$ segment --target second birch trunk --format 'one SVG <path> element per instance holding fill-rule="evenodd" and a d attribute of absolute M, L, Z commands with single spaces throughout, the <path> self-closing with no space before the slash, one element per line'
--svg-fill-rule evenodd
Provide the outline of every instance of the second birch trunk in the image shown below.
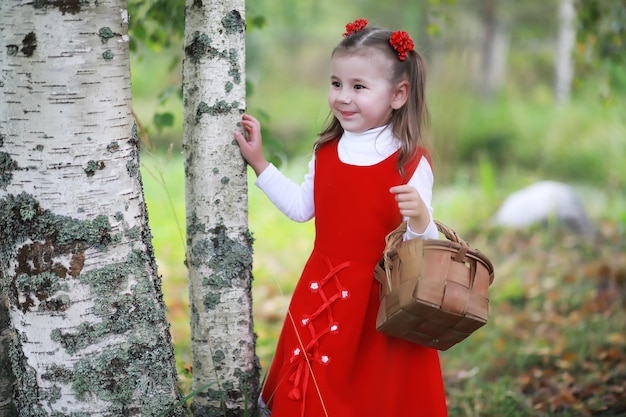
<path fill-rule="evenodd" d="M 207 0 L 201 1 L 187 0 L 185 23 L 185 58 L 183 67 L 184 137 L 187 215 L 187 264 L 189 273 L 194 392 L 201 389 L 192 401 L 193 416 L 251 416 L 258 397 L 259 366 L 255 351 L 255 338 L 253 329 L 251 289 L 252 242 L 247 223 L 247 191 L 246 168 L 233 136 L 245 107 L 245 1 Z"/>

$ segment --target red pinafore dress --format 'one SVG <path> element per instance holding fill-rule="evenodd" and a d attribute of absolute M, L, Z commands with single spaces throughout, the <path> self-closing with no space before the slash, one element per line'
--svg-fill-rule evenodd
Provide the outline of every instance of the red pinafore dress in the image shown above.
<path fill-rule="evenodd" d="M 405 416 L 447 417 L 446 403 L 438 352 L 433 349 L 388 336 L 376 331 L 375 324 L 379 301 L 379 285 L 373 276 L 374 267 L 381 257 L 385 246 L 384 237 L 402 221 L 395 200 L 388 188 L 405 182 L 396 167 L 398 152 L 373 166 L 356 166 L 343 163 L 338 156 L 336 140 L 323 146 L 317 151 L 314 184 L 315 224 L 316 235 L 313 249 L 293 294 L 274 358 L 263 389 L 262 398 L 274 417 L 387 417 Z M 406 170 L 406 179 L 412 176 L 426 150 L 421 150 Z"/>

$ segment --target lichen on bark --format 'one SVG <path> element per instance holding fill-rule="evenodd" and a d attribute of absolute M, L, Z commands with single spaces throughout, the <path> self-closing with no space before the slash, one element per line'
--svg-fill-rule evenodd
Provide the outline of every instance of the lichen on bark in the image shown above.
<path fill-rule="evenodd" d="M 18 168 L 17 162 L 13 160 L 9 154 L 5 152 L 0 152 L 0 188 L 5 189 L 10 183 L 13 177 L 13 171 Z"/>
<path fill-rule="evenodd" d="M 237 101 L 233 101 L 231 104 L 224 100 L 218 100 L 213 106 L 209 106 L 205 101 L 200 102 L 197 108 L 196 115 L 196 123 L 199 123 L 205 113 L 211 116 L 221 115 L 230 113 L 233 109 L 237 109 L 240 103 Z"/>
<path fill-rule="evenodd" d="M 103 44 L 107 43 L 109 39 L 113 38 L 115 36 L 114 32 L 110 29 L 111 28 L 107 26 L 100 28 L 100 29 L 98 33 L 101 40 Z"/>
<path fill-rule="evenodd" d="M 227 34 L 245 33 L 245 22 L 238 10 L 232 10 L 224 16 L 221 21 L 222 24 L 225 29 Z"/>
<path fill-rule="evenodd" d="M 184 49 L 185 53 L 189 60 L 195 64 L 199 64 L 204 56 L 208 57 L 210 59 L 214 58 L 220 54 L 219 50 L 211 46 L 212 40 L 207 34 L 196 31 L 191 41 Z"/>
<path fill-rule="evenodd" d="M 72 356 L 79 358 L 71 369 L 60 366 L 43 371 L 42 379 L 53 382 L 42 390 L 37 382 L 37 370 L 28 365 L 22 346 L 27 342 L 27 334 L 16 331 L 10 351 L 18 388 L 16 400 L 18 408 L 30 416 L 48 416 L 44 405 L 58 400 L 60 384 L 70 385 L 79 399 L 91 394 L 109 403 L 108 415 L 157 415 L 172 404 L 172 396 L 156 395 L 153 388 L 166 381 L 174 381 L 173 355 L 168 328 L 163 326 L 164 305 L 155 288 L 161 282 L 149 275 L 157 269 L 148 252 L 136 249 L 131 251 L 124 261 L 85 271 L 85 258 L 89 252 L 103 252 L 108 250 L 110 245 L 120 241 L 121 237 L 113 234 L 107 216 L 100 215 L 92 220 L 80 220 L 56 214 L 44 209 L 32 195 L 23 193 L 16 195 L 8 195 L 0 199 L 0 259 L 8 276 L 0 282 L 2 292 L 8 295 L 9 302 L 26 314 L 32 311 L 47 311 L 54 308 L 56 314 L 62 314 L 71 304 L 72 298 L 66 285 L 69 280 L 77 281 L 88 288 L 94 299 L 90 313 L 99 319 L 75 323 L 74 327 L 51 329 L 50 339 Z M 99 344 L 112 335 L 121 336 L 115 343 L 90 350 L 93 345 Z M 181 407 L 170 415 L 183 415 Z"/>

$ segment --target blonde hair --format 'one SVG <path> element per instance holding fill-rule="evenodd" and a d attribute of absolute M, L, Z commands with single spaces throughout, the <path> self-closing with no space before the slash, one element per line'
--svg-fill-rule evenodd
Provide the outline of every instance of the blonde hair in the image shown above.
<path fill-rule="evenodd" d="M 425 147 L 427 143 L 425 131 L 430 122 L 430 118 L 426 98 L 426 72 L 425 63 L 421 55 L 414 49 L 408 52 L 405 60 L 400 60 L 397 51 L 391 47 L 390 40 L 393 31 L 378 27 L 365 27 L 346 36 L 334 49 L 331 56 L 344 55 L 360 52 L 367 48 L 375 49 L 383 53 L 390 61 L 392 69 L 390 80 L 393 86 L 403 80 L 407 80 L 409 84 L 409 91 L 407 101 L 401 108 L 393 110 L 389 122 L 392 126 L 392 133 L 401 141 L 401 149 L 398 161 L 398 168 L 402 173 L 406 165 L 414 156 L 417 152 L 418 147 Z M 328 117 L 327 125 L 322 131 L 314 145 L 314 151 L 318 150 L 322 145 L 333 140 L 340 138 L 344 131 L 339 121 L 331 112 Z"/>

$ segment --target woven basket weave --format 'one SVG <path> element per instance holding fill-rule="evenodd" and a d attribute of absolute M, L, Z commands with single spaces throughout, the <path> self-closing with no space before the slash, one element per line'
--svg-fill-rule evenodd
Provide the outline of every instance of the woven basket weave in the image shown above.
<path fill-rule="evenodd" d="M 414 239 L 403 242 L 403 235 L 406 230 L 406 221 L 387 236 L 384 255 L 375 269 L 375 277 L 381 284 L 381 298 L 376 325 L 377 330 L 388 335 L 403 338 L 413 342 L 441 350 L 446 350 L 463 340 L 486 323 L 488 319 L 488 289 L 494 278 L 494 268 L 489 259 L 477 250 L 473 249 L 450 228 L 436 221 L 437 228 L 448 240 Z"/>

